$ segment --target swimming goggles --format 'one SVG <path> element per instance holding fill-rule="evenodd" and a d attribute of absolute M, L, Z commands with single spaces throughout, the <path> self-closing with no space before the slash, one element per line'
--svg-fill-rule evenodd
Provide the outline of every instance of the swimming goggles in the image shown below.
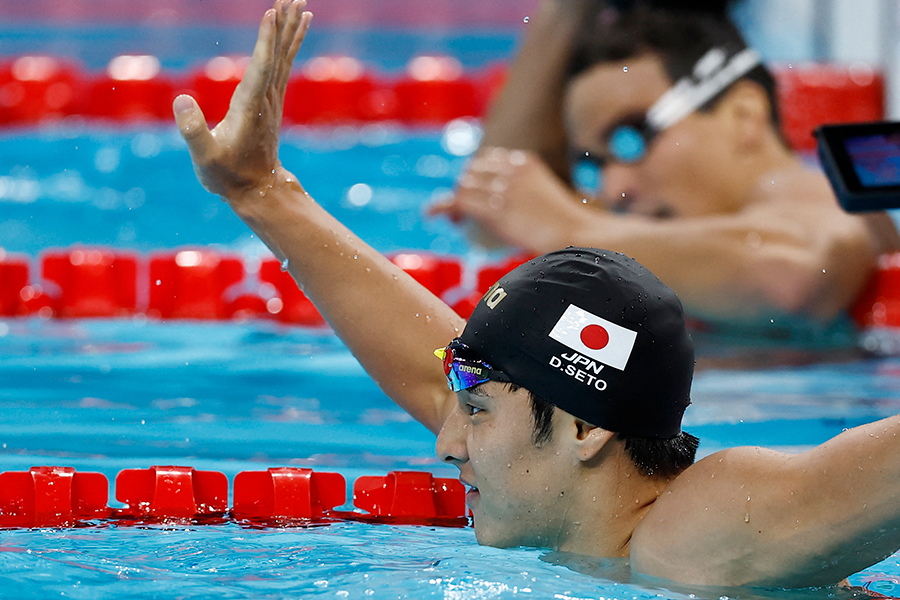
<path fill-rule="evenodd" d="M 606 150 L 603 156 L 594 156 L 588 152 L 578 152 L 572 157 L 575 163 L 587 160 L 601 167 L 609 160 L 626 164 L 636 163 L 645 157 L 650 144 L 659 133 L 675 124 L 702 107 L 741 77 L 761 63 L 761 56 L 753 48 L 745 48 L 730 56 L 725 48 L 717 47 L 709 50 L 695 64 L 691 75 L 683 77 L 657 100 L 646 113 L 640 113 L 624 118 L 610 129 L 604 143 Z"/>
<path fill-rule="evenodd" d="M 463 358 L 460 354 L 472 353 L 468 346 L 456 338 L 445 348 L 441 348 L 434 351 L 435 355 L 442 360 L 444 373 L 447 378 L 449 388 L 455 393 L 489 381 L 510 382 L 509 377 L 501 371 L 494 369 L 488 364 L 474 357 Z"/>

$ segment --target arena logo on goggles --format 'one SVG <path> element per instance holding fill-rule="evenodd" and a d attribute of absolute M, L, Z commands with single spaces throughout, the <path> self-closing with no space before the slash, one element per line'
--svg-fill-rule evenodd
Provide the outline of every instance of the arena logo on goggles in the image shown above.
<path fill-rule="evenodd" d="M 441 359 L 448 386 L 455 393 L 489 381 L 510 382 L 509 377 L 501 371 L 495 369 L 485 362 L 477 358 L 470 356 L 465 358 L 458 356 L 460 352 L 467 354 L 472 351 L 456 337 L 446 348 L 440 348 L 434 351 L 434 355 Z"/>

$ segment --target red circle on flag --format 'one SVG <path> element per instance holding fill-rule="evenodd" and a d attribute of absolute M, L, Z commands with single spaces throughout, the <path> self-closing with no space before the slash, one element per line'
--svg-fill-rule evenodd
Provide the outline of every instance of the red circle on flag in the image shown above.
<path fill-rule="evenodd" d="M 606 329 L 599 325 L 595 324 L 590 324 L 581 331 L 580 337 L 583 344 L 588 348 L 594 350 L 599 350 L 607 346 L 609 342 L 609 334 Z"/>

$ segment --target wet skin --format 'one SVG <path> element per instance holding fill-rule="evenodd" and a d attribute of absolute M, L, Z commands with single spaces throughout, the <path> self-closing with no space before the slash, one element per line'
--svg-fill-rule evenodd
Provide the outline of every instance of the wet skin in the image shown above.
<path fill-rule="evenodd" d="M 566 491 L 572 483 L 576 465 L 566 459 L 557 436 L 539 446 L 533 443 L 532 435 L 534 427 L 528 391 L 521 389 L 511 393 L 502 383 L 489 382 L 457 393 L 457 403 L 445 421 L 437 439 L 437 453 L 441 459 L 458 467 L 461 481 L 472 488 L 466 495 L 467 502 L 473 513 L 476 536 L 480 543 L 500 547 L 524 545 L 542 547 L 558 547 L 565 518 Z"/>

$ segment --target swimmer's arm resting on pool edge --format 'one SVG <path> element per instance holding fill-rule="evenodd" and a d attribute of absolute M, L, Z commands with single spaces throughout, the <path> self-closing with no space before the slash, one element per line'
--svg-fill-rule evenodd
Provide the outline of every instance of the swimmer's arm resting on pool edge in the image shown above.
<path fill-rule="evenodd" d="M 636 529 L 631 544 L 631 564 L 636 571 L 695 584 L 788 587 L 829 586 L 889 556 L 900 548 L 900 416 L 895 416 L 843 432 L 827 442 L 799 455 L 752 447 L 734 448 L 711 454 L 687 469 L 672 483 Z"/>
<path fill-rule="evenodd" d="M 319 206 L 278 160 L 278 142 L 284 95 L 292 64 L 313 16 L 304 10 L 306 0 L 278 0 L 263 18 L 251 62 L 234 95 L 227 116 L 210 133 L 201 109 L 193 98 L 183 95 L 175 99 L 173 107 L 179 128 L 187 143 L 197 176 L 206 189 L 221 196 L 237 214 L 281 260 L 288 259 L 290 272 L 338 335 L 387 395 L 436 434 L 457 400 L 449 390 L 439 362 L 431 353 L 458 335 L 465 323 L 455 312 L 383 256 L 362 241 Z"/>

